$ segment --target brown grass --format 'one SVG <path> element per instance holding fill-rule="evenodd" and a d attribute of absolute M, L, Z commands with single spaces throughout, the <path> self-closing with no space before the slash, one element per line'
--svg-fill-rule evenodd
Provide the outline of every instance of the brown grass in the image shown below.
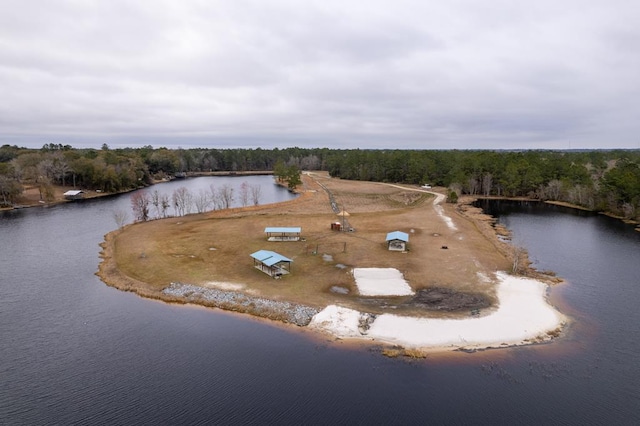
<path fill-rule="evenodd" d="M 409 348 L 405 348 L 398 346 L 389 346 L 387 347 L 383 347 L 381 353 L 385 356 L 391 358 L 405 357 L 412 359 L 423 359 L 428 357 L 427 353 L 421 350 L 417 349 Z"/>
<path fill-rule="evenodd" d="M 218 282 L 230 282 L 244 285 L 244 291 L 278 300 L 287 300 L 320 308 L 335 303 L 369 312 L 381 312 L 382 308 L 357 295 L 353 278 L 350 271 L 352 267 L 390 267 L 399 269 L 415 290 L 435 286 L 482 293 L 495 302 L 494 286 L 478 277 L 480 273 L 490 277 L 496 270 L 508 270 L 511 264 L 497 248 L 496 236 L 479 231 L 475 222 L 456 212 L 454 205 L 444 205 L 445 211 L 455 221 L 458 231 L 450 231 L 432 207 L 432 195 L 374 183 L 330 179 L 326 173 L 303 177 L 303 193 L 295 200 L 278 204 L 159 220 L 131 225 L 106 237 L 99 275 L 109 284 L 126 290 L 143 291 L 145 296 L 164 298 L 159 292 L 173 281 L 205 286 Z M 261 249 L 273 250 L 293 259 L 292 273 L 277 281 L 254 268 L 250 254 Z M 301 226 L 305 242 L 267 242 L 263 231 L 266 226 Z M 320 182 L 334 193 L 336 199 L 350 214 L 348 219 L 355 232 L 339 232 L 330 230 L 330 223 L 339 220 L 330 207 L 327 194 L 316 182 Z M 387 233 L 396 230 L 407 232 L 410 236 L 409 253 L 391 252 L 387 250 L 385 239 Z M 332 286 L 345 287 L 351 291 L 347 296 L 330 292 Z M 425 314 L 409 309 L 410 314 Z M 453 314 L 440 313 L 434 315 L 449 316 Z"/>
<path fill-rule="evenodd" d="M 384 347 L 382 350 L 382 355 L 383 355 L 390 358 L 396 358 L 402 356 L 404 352 L 403 348 L 395 346 L 390 346 L 392 347 Z"/>

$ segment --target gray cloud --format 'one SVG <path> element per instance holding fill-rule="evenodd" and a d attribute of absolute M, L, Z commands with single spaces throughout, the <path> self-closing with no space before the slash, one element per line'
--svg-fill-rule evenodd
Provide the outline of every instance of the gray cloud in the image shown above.
<path fill-rule="evenodd" d="M 638 127 L 640 58 L 635 52 L 640 41 L 639 6 L 624 0 L 596 1 L 540 1 L 527 4 L 503 0 L 438 2 L 396 1 L 207 1 L 91 1 L 3 1 L 0 5 L 0 142 L 38 147 L 47 142 L 70 143 L 75 146 L 126 145 L 183 146 L 292 146 L 439 148 L 640 148 Z"/>

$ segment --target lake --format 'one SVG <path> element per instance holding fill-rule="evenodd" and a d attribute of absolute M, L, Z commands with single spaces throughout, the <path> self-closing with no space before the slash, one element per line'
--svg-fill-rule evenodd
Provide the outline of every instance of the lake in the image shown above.
<path fill-rule="evenodd" d="M 108 287 L 96 277 L 102 236 L 116 227 L 112 211 L 130 208 L 129 195 L 0 213 L 0 424 L 540 424 L 640 424 L 640 313 L 640 232 L 611 218 L 531 203 L 500 203 L 486 204 L 514 234 L 515 242 L 526 247 L 537 268 L 555 271 L 568 282 L 552 289 L 552 301 L 574 320 L 563 338 L 550 344 L 484 352 L 445 354 L 417 361 L 385 358 L 375 347 L 345 344 L 293 327 L 211 309 L 164 304 Z M 237 187 L 246 177 L 186 179 L 153 187 L 169 191 L 185 184 L 191 191 L 229 181 Z M 272 177 L 254 176 L 251 182 L 263 185 L 263 202 L 282 201 L 291 197 L 289 192 L 272 184 Z"/>

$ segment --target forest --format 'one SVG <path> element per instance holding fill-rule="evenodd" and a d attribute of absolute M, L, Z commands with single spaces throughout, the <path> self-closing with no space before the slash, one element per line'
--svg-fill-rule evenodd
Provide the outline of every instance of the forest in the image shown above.
<path fill-rule="evenodd" d="M 17 202 L 25 185 L 37 185 L 44 200 L 51 195 L 52 185 L 58 185 L 109 192 L 120 192 L 148 185 L 155 180 L 173 177 L 177 174 L 219 171 L 273 171 L 278 178 L 285 178 L 293 188 L 300 182 L 296 178 L 298 170 L 326 170 L 335 178 L 440 186 L 448 188 L 449 192 L 458 195 L 468 194 L 482 196 L 517 197 L 565 202 L 596 211 L 607 212 L 627 219 L 640 220 L 640 150 L 584 150 L 564 151 L 542 150 L 503 151 L 495 150 L 384 150 L 309 148 L 263 149 L 218 149 L 214 148 L 172 149 L 151 147 L 112 149 L 105 143 L 100 149 L 75 148 L 60 144 L 46 144 L 38 150 L 8 145 L 0 146 L 0 206 L 11 206 Z"/>

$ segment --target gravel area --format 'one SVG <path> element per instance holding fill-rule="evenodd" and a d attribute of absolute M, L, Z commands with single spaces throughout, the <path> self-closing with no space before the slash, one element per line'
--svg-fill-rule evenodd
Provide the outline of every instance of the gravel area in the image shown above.
<path fill-rule="evenodd" d="M 320 311 L 316 308 L 288 302 L 278 301 L 247 295 L 239 292 L 216 289 L 206 288 L 188 284 L 173 283 L 161 293 L 175 297 L 187 303 L 203 304 L 237 312 L 247 313 L 258 316 L 282 321 L 300 326 L 308 326 L 313 316 Z"/>

